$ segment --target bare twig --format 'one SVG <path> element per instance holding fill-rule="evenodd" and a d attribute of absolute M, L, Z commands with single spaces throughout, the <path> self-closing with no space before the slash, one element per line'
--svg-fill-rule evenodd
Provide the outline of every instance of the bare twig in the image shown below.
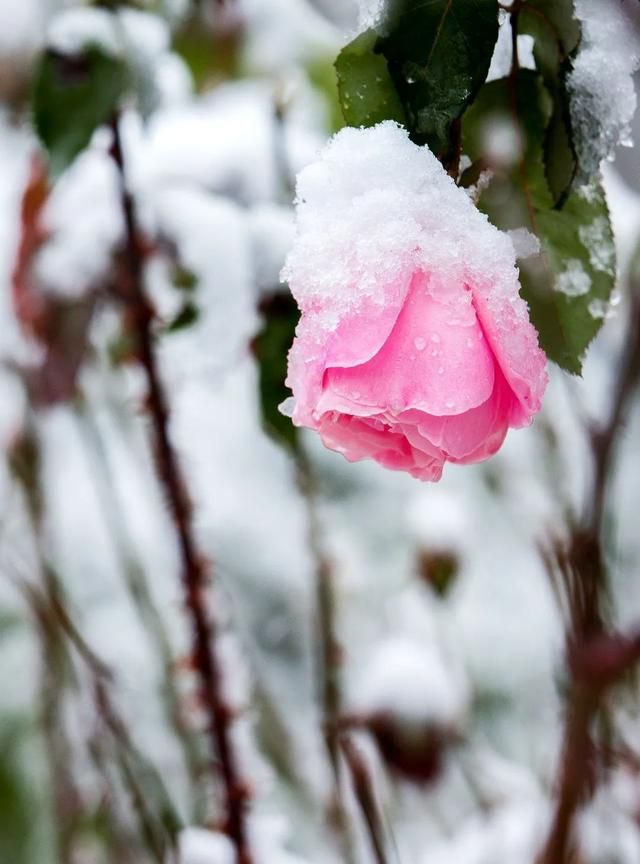
<path fill-rule="evenodd" d="M 169 439 L 169 408 L 163 384 L 160 377 L 153 344 L 153 310 L 145 294 L 143 284 L 143 256 L 137 231 L 134 202 L 127 188 L 125 162 L 117 115 L 112 122 L 113 143 L 112 155 L 120 177 L 121 204 L 125 222 L 125 264 L 122 294 L 137 339 L 139 361 L 146 375 L 148 391 L 148 408 L 154 432 L 158 472 L 165 491 L 177 535 L 182 568 L 182 578 L 186 606 L 191 620 L 193 640 L 193 659 L 200 679 L 205 708 L 208 713 L 208 730 L 212 754 L 212 769 L 215 777 L 214 759 L 217 755 L 223 782 L 225 816 L 222 828 L 234 844 L 238 864 L 251 864 L 246 818 L 248 787 L 240 778 L 237 757 L 231 739 L 232 713 L 223 695 L 223 673 L 215 648 L 216 628 L 206 609 L 206 584 L 209 574 L 209 567 L 197 548 L 193 532 L 191 507 L 176 454 Z"/>

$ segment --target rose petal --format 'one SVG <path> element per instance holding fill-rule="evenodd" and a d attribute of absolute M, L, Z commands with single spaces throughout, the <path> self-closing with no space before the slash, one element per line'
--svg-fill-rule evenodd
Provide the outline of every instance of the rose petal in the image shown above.
<path fill-rule="evenodd" d="M 421 479 L 436 480 L 441 477 L 443 461 L 419 450 L 415 450 L 400 429 L 392 429 L 383 421 L 376 418 L 365 419 L 342 414 L 327 414 L 321 418 L 318 429 L 325 446 L 340 453 L 349 461 L 357 461 L 368 458 L 372 458 L 384 467 L 406 471 Z"/>
<path fill-rule="evenodd" d="M 479 281 L 472 289 L 473 299 L 477 315 L 498 364 L 517 399 L 513 404 L 510 425 L 516 428 L 528 425 L 533 415 L 539 411 L 548 380 L 546 369 L 546 356 L 539 346 L 537 331 L 530 322 L 526 303 L 517 293 L 517 282 L 511 294 L 495 290 Z"/>
<path fill-rule="evenodd" d="M 399 417 L 406 435 L 415 447 L 419 446 L 419 438 L 429 443 L 432 448 L 438 448 L 446 460 L 464 463 L 480 461 L 495 452 L 503 441 L 509 427 L 513 404 L 515 400 L 511 390 L 499 368 L 493 392 L 487 401 L 463 414 L 450 416 L 433 416 L 417 411 L 406 412 Z M 407 431 L 411 426 L 415 430 L 411 436 Z"/>
<path fill-rule="evenodd" d="M 428 276 L 418 272 L 413 278 L 407 298 L 388 339 L 378 353 L 368 362 L 349 368 L 330 367 L 326 371 L 322 401 L 317 405 L 317 411 L 342 410 L 347 403 L 359 407 L 359 412 L 366 406 L 382 410 L 389 409 L 398 412 L 414 408 L 433 415 L 448 415 L 462 413 L 485 402 L 492 393 L 494 382 L 494 359 L 484 337 L 472 304 L 471 295 L 461 287 L 450 295 L 456 302 L 448 303 L 445 298 L 435 299 L 428 289 Z"/>

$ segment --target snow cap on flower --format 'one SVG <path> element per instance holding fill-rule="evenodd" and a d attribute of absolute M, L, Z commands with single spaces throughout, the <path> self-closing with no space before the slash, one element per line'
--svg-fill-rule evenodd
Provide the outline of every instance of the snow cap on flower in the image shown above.
<path fill-rule="evenodd" d="M 293 422 L 319 430 L 325 444 L 351 460 L 369 458 L 424 479 L 439 479 L 444 461 L 471 462 L 486 458 L 499 448 L 509 426 L 524 426 L 539 409 L 546 384 L 546 360 L 520 295 L 513 241 L 493 226 L 449 176 L 430 151 L 411 142 L 405 129 L 390 121 L 368 129 L 345 128 L 332 139 L 319 160 L 300 172 L 297 188 L 297 236 L 283 272 L 303 314 L 289 358 L 288 384 L 294 393 Z"/>

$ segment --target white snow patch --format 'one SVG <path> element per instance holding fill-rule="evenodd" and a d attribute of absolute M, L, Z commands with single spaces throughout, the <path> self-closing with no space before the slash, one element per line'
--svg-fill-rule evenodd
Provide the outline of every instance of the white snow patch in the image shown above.
<path fill-rule="evenodd" d="M 96 286 L 109 269 L 112 255 L 122 235 L 122 222 L 117 175 L 112 161 L 105 153 L 96 149 L 83 152 L 55 186 L 45 207 L 44 224 L 52 237 L 37 255 L 35 271 L 39 283 L 46 290 L 60 297 L 77 298 Z"/>
<path fill-rule="evenodd" d="M 179 840 L 179 859 L 182 864 L 234 864 L 235 858 L 235 851 L 228 837 L 220 833 L 194 827 L 190 827 L 182 831 Z"/>
<path fill-rule="evenodd" d="M 580 241 L 588 249 L 591 266 L 596 270 L 613 276 L 615 271 L 615 248 L 610 237 L 609 225 L 605 216 L 597 217 L 591 224 L 580 226 L 578 232 Z"/>
<path fill-rule="evenodd" d="M 428 643 L 402 636 L 388 638 L 377 645 L 369 663 L 363 671 L 354 700 L 356 709 L 367 714 L 385 713 L 409 724 L 431 724 L 445 727 L 454 725 L 460 720 L 466 705 L 466 694 L 452 671 L 448 669 L 438 649 Z"/>
<path fill-rule="evenodd" d="M 565 269 L 558 275 L 554 287 L 559 292 L 571 297 L 576 297 L 584 295 L 588 293 L 591 287 L 591 278 L 584 268 L 580 259 L 569 259 L 566 263 Z"/>
<path fill-rule="evenodd" d="M 410 535 L 417 544 L 430 550 L 457 551 L 464 543 L 464 539 L 469 533 L 469 515 L 460 497 L 449 492 L 429 488 L 428 492 L 419 491 L 410 501 L 407 513 L 407 525 Z"/>
<path fill-rule="evenodd" d="M 524 259 L 536 255 L 540 252 L 540 243 L 538 237 L 522 226 L 521 228 L 511 230 L 506 232 L 512 241 L 517 259 Z"/>
<path fill-rule="evenodd" d="M 77 7 L 64 10 L 54 17 L 50 25 L 48 36 L 48 42 L 50 47 L 64 54 L 73 55 L 81 52 L 90 45 L 97 45 L 106 52 L 113 55 L 120 55 L 122 51 L 122 46 L 117 29 L 117 18 L 106 10 L 98 8 Z"/>
<path fill-rule="evenodd" d="M 408 139 L 406 131 L 390 121 L 368 129 L 345 128 L 334 137 L 324 151 L 322 159 L 304 169 L 297 178 L 297 238 L 283 271 L 302 310 L 313 308 L 318 327 L 329 332 L 343 316 L 365 300 L 378 304 L 388 304 L 390 287 L 400 285 L 419 269 L 437 275 L 443 291 L 467 281 L 490 280 L 497 299 L 512 293 L 515 274 L 513 245 L 507 236 L 495 229 L 444 171 L 429 149 L 417 147 Z M 518 314 L 527 315 L 524 303 Z"/>

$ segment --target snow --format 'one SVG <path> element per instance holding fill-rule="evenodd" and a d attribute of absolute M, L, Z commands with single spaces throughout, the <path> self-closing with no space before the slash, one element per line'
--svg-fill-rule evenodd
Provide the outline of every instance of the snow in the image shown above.
<path fill-rule="evenodd" d="M 444 662 L 437 648 L 402 636 L 398 636 L 379 643 L 369 662 L 363 670 L 358 692 L 354 695 L 353 706 L 356 711 L 368 716 L 380 714 L 391 716 L 399 722 L 410 726 L 421 725 L 449 728 L 458 724 L 463 714 L 466 702 L 464 690 Z"/>
<path fill-rule="evenodd" d="M 634 114 L 637 100 L 632 76 L 640 63 L 640 32 L 637 28 L 637 13 L 631 0 L 613 4 L 605 3 L 600 0 L 576 0 L 575 9 L 582 26 L 582 41 L 568 80 L 574 136 L 580 167 L 586 179 L 598 170 L 602 160 L 612 155 L 617 144 L 629 143 L 630 123 Z"/>
<path fill-rule="evenodd" d="M 402 284 L 420 268 L 453 285 L 472 279 L 472 271 L 491 283 L 497 296 L 512 292 L 515 275 L 513 245 L 482 216 L 462 189 L 456 186 L 427 148 L 416 147 L 398 125 L 388 121 L 370 129 L 345 128 L 334 137 L 324 151 L 322 159 L 300 172 L 297 187 L 297 238 L 283 271 L 302 310 L 313 308 L 320 309 L 317 318 L 320 327 L 329 332 L 344 315 L 366 300 L 376 305 L 389 304 L 392 285 Z M 456 224 L 455 233 L 447 227 Z"/>
<path fill-rule="evenodd" d="M 35 264 L 35 275 L 43 289 L 57 296 L 76 300 L 90 290 L 99 288 L 110 267 L 113 253 L 122 239 L 123 228 L 119 202 L 119 186 L 115 165 L 102 146 L 83 153 L 72 165 L 52 191 L 44 210 L 43 223 L 51 238 L 38 254 Z"/>
<path fill-rule="evenodd" d="M 180 836 L 179 851 L 181 864 L 234 864 L 235 858 L 235 852 L 230 841 L 225 835 L 203 829 L 191 827 L 184 830 Z"/>
<path fill-rule="evenodd" d="M 469 510 L 458 497 L 445 490 L 436 492 L 417 492 L 408 503 L 406 519 L 410 536 L 420 545 L 431 551 L 453 552 L 459 550 L 464 543 L 469 531 Z"/>
<path fill-rule="evenodd" d="M 255 283 L 260 293 L 269 293 L 280 288 L 279 275 L 294 237 L 294 221 L 290 207 L 267 203 L 262 203 L 253 207 L 248 215 L 249 229 L 253 253 Z"/>
<path fill-rule="evenodd" d="M 16 57 L 24 53 L 29 54 L 38 47 L 43 37 L 46 18 L 46 7 L 41 0 L 25 0 L 17 4 L 12 0 L 0 0 L 0 57 L 4 58 L 8 56 Z"/>
<path fill-rule="evenodd" d="M 94 45 L 98 46 L 111 55 L 118 56 L 122 55 L 122 47 L 117 26 L 117 18 L 105 9 L 80 7 L 72 7 L 62 11 L 52 19 L 48 35 L 48 46 L 64 54 L 74 55 L 80 52 L 89 45 Z"/>
<path fill-rule="evenodd" d="M 611 275 L 615 275 L 615 250 L 610 241 L 609 226 L 608 221 L 605 216 L 600 216 L 588 225 L 581 225 L 578 230 L 579 239 L 588 250 L 591 265 L 596 270 Z"/>
<path fill-rule="evenodd" d="M 162 372 L 172 410 L 170 429 L 194 503 L 199 546 L 214 563 L 215 590 L 208 593 L 224 629 L 221 649 L 233 702 L 242 712 L 234 731 L 254 794 L 250 827 L 259 864 L 333 864 L 337 860 L 322 816 L 331 781 L 324 753 L 314 665 L 314 562 L 307 546 L 308 508 L 297 489 L 293 461 L 262 432 L 257 402 L 258 374 L 249 346 L 259 324 L 256 301 L 273 288 L 292 238 L 292 215 L 274 148 L 273 97 L 285 80 L 291 99 L 283 133 L 291 175 L 315 158 L 327 135 L 320 103 L 308 98 L 302 67 L 309 46 L 332 55 L 347 36 L 305 4 L 250 0 L 245 55 L 247 78 L 195 96 L 183 65 L 166 47 L 166 31 L 132 13 L 161 95 L 145 126 L 131 110 L 123 123 L 130 179 L 146 234 L 171 240 L 183 264 L 194 271 L 200 322 L 185 333 L 159 337 Z M 535 544 L 582 504 L 590 475 L 581 410 L 604 415 L 627 312 L 623 292 L 617 319 L 607 321 L 588 356 L 582 382 L 553 372 L 540 423 L 509 440 L 490 465 L 453 470 L 438 489 L 425 490 L 370 463 L 350 466 L 302 435 L 318 484 L 317 516 L 335 579 L 345 710 L 388 710 L 411 721 L 451 724 L 464 733 L 437 782 L 428 791 L 400 789 L 372 759 L 377 794 L 405 861 L 441 864 L 521 864 L 532 860 L 547 825 L 562 706 L 556 690 L 564 647 L 562 623 Z M 125 527 L 124 549 L 141 567 L 168 635 L 186 717 L 199 722 L 192 672 L 180 671 L 190 649 L 172 525 L 155 474 L 141 373 L 133 365 L 114 370 L 106 357 L 110 341 L 122 331 L 115 309 L 100 310 L 91 331 L 91 361 L 82 373 L 80 404 L 37 413 L 43 450 L 46 510 L 45 550 L 64 581 L 75 620 L 90 644 L 114 668 L 116 695 L 135 742 L 160 770 L 186 824 L 193 822 L 183 763 L 165 715 L 159 659 L 125 584 L 126 564 L 108 513 L 115 509 Z M 385 266 L 376 220 L 398 210 L 393 239 L 408 245 L 444 216 L 461 220 L 460 253 L 500 268 L 523 251 L 520 237 L 494 235 L 470 217 L 434 168 L 387 132 L 388 144 L 361 150 L 380 182 L 355 169 L 340 145 L 333 152 L 349 196 L 337 197 L 314 168 L 306 177 L 312 229 L 319 228 L 309 252 L 320 255 L 321 227 L 340 252 L 339 234 L 356 218 L 360 266 L 369 273 Z M 37 259 L 34 276 L 52 298 L 74 299 L 101 282 L 123 231 L 106 137 L 102 132 L 56 187 L 45 212 L 52 235 Z M 0 465 L 0 565 L 10 578 L 0 581 L 0 612 L 16 609 L 23 620 L 15 633 L 2 633 L 0 722 L 16 710 L 35 718 L 39 707 L 40 646 L 10 580 L 37 577 L 38 567 L 24 508 L 3 458 Z M 6 446 L 22 427 L 27 399 L 12 364 L 29 356 L 7 289 L 18 236 L 17 214 L 33 143 L 27 131 L 0 118 L 0 389 L 0 440 Z M 616 522 L 612 611 L 616 624 L 633 623 L 639 615 L 637 514 L 640 506 L 637 472 L 640 414 L 629 417 L 609 495 Z M 631 864 L 639 859 L 637 777 L 620 767 L 580 819 L 580 836 L 587 854 Z M 4 1 L 0 13 L 0 57 L 39 47 L 49 12 L 44 3 Z M 622 272 L 626 269 L 640 229 L 640 200 L 608 164 L 605 179 Z M 181 835 L 182 864 L 231 864 L 234 855 L 225 836 L 192 824 Z M 423 549 L 458 553 L 460 568 L 446 598 L 437 597 L 417 577 L 418 557 Z M 281 723 L 274 735 L 295 768 L 293 781 L 279 774 L 260 752 L 268 714 L 257 699 L 245 709 L 257 681 Z M 163 323 L 183 297 L 170 285 L 168 262 L 160 251 L 149 259 L 146 284 Z M 601 245 L 603 224 L 596 220 L 579 235 L 596 270 L 612 266 Z M 79 41 L 100 32 L 90 9 L 66 25 Z M 423 177 L 422 203 L 432 203 L 425 228 L 412 212 L 411 181 Z M 86 719 L 87 707 L 65 693 L 65 710 Z M 629 710 L 625 735 L 638 747 L 638 718 Z M 628 58 L 620 56 L 599 75 L 605 85 Z M 330 275 L 314 272 L 319 291 L 332 290 Z M 608 317 L 612 304 L 596 301 L 591 313 Z M 91 429 L 104 449 L 103 480 Z M 557 437 L 556 451 L 548 449 L 547 429 Z M 97 783 L 82 776 L 92 801 Z M 39 750 L 28 767 L 43 766 Z M 359 819 L 348 795 L 349 819 Z"/>
<path fill-rule="evenodd" d="M 513 244 L 516 256 L 516 258 L 521 259 L 527 258 L 538 254 L 540 250 L 540 244 L 539 239 L 526 228 L 518 228 L 507 232 Z"/>
<path fill-rule="evenodd" d="M 511 29 L 509 17 L 501 12 L 500 17 L 500 25 L 497 39 L 487 77 L 487 81 L 494 81 L 508 76 L 511 69 L 513 52 L 511 37 Z M 517 48 L 519 68 L 535 69 L 535 62 L 533 54 L 533 48 L 534 42 L 533 37 L 527 34 L 518 34 Z"/>
<path fill-rule="evenodd" d="M 558 275 L 554 284 L 554 290 L 564 294 L 569 297 L 577 297 L 588 293 L 591 287 L 591 278 L 584 268 L 582 262 L 578 259 L 566 259 L 564 268 Z"/>

